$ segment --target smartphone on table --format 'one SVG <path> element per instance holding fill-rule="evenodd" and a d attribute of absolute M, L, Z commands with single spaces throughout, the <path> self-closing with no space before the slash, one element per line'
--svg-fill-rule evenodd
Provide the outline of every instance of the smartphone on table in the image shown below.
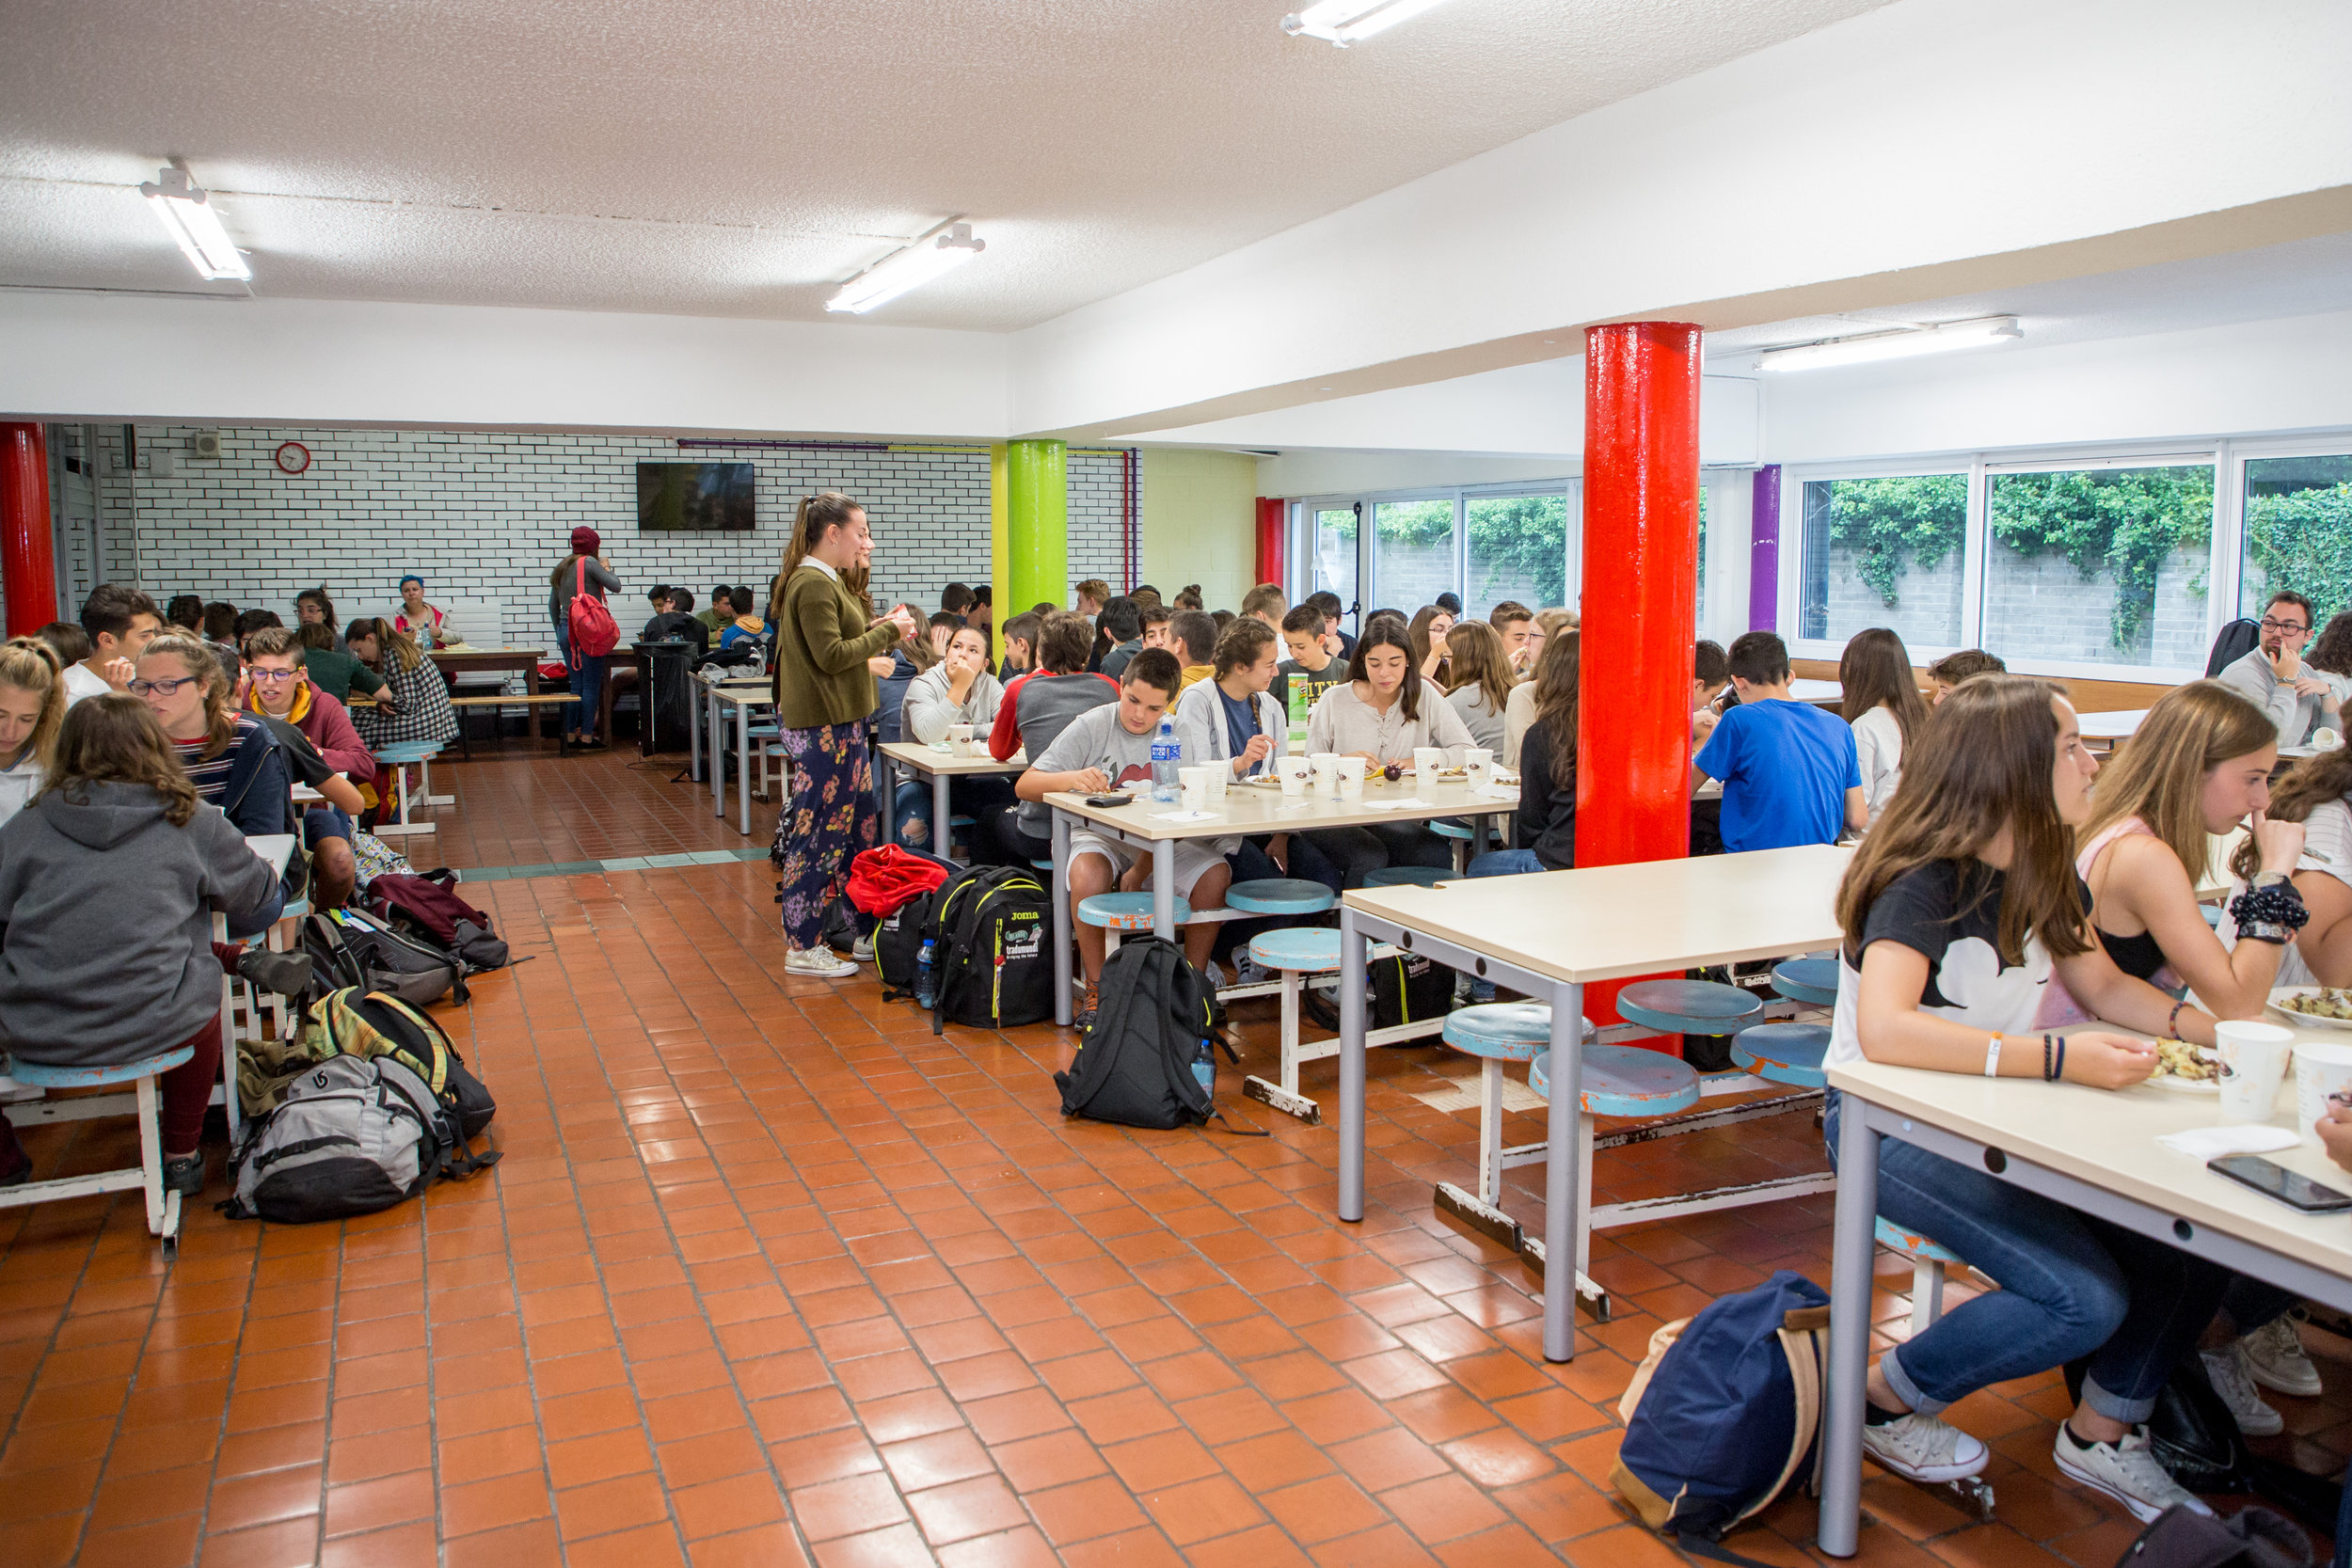
<path fill-rule="evenodd" d="M 2263 1157 L 2241 1154 L 2216 1158 L 2208 1163 L 2207 1168 L 2306 1213 L 2326 1213 L 2352 1210 L 2352 1196 L 2332 1188 Z"/>

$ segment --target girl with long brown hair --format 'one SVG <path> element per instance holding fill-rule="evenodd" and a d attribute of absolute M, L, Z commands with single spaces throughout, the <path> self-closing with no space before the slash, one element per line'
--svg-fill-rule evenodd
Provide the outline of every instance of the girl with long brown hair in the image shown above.
<path fill-rule="evenodd" d="M 1840 982 L 1828 1063 L 1868 1061 L 1935 1071 L 2021 1078 L 2117 1090 L 2142 1082 L 2159 1060 L 2146 1041 L 2096 1027 L 2049 1031 L 2041 1022 L 2054 975 L 2097 1016 L 2135 1031 L 2211 1041 L 2213 1020 L 2120 971 L 2098 943 L 2073 860 L 2074 831 L 2088 818 L 2095 761 L 2083 745 L 2073 708 L 2050 683 L 2020 676 L 1981 676 L 1954 690 L 1921 734 L 1892 801 L 1855 856 L 1839 890 Z M 1878 1361 L 1867 1377 L 1865 1450 L 1885 1468 L 1935 1483 L 1980 1472 L 1988 1457 L 1984 1444 L 1938 1418 L 1943 1410 L 1977 1389 L 2089 1357 L 2081 1401 L 2057 1434 L 2053 1456 L 2060 1473 L 2119 1499 L 2143 1521 L 2178 1503 L 2201 1508 L 2152 1454 L 2143 1425 L 2175 1363 L 2212 1320 L 2229 1280 L 2225 1270 L 1890 1135 L 1881 1145 L 1877 1210 L 1887 1221 L 1948 1246 L 2002 1287 L 1963 1303 Z M 1833 1095 L 1826 1132 L 1836 1157 L 1842 1107 Z"/>
<path fill-rule="evenodd" d="M 2266 817 L 2273 825 L 2296 825 L 2302 831 L 2301 850 L 2287 884 L 2296 894 L 2307 919 L 2282 951 L 2277 984 L 2352 987 L 2352 747 L 2341 746 L 2297 762 L 2271 791 Z M 2216 933 L 2224 941 L 2238 946 L 2259 936 L 2238 918 L 2235 896 L 2255 883 L 2276 883 L 2269 857 L 2250 843 L 2240 846 L 2232 863 L 2233 897 Z M 2278 932 L 2259 943 L 2272 946 Z"/>
<path fill-rule="evenodd" d="M 379 617 L 351 621 L 345 632 L 345 652 L 383 681 L 373 706 L 355 705 L 350 714 L 355 730 L 369 747 L 377 750 L 399 744 L 428 742 L 444 744 L 456 737 L 458 728 L 447 684 L 413 637 Z M 567 728 L 579 721 L 566 719 Z"/>
<path fill-rule="evenodd" d="M 276 878 L 220 811 L 200 800 L 149 703 L 111 693 L 76 704 L 59 727 L 48 780 L 30 804 L 0 830 L 0 1047 L 27 1061 L 62 1067 L 115 1066 L 184 1049 L 190 1056 L 161 1077 L 163 1176 L 167 1188 L 191 1197 L 201 1191 L 205 1173 L 199 1141 L 212 1085 L 219 1077 L 221 968 L 210 937 L 214 909 L 238 915 L 273 907 L 279 897 Z M 0 1117 L 0 1185 L 24 1180 L 30 1165 Z M 151 683 L 184 654 L 143 655 L 136 685 Z M 156 639 L 149 647 L 174 642 L 201 649 L 191 638 Z M 280 776 L 278 800 L 282 818 L 286 787 Z"/>
<path fill-rule="evenodd" d="M 68 704 L 61 658 L 45 643 L 34 638 L 15 638 L 0 648 L 0 826 L 23 809 L 41 784 Z"/>
<path fill-rule="evenodd" d="M 1417 748 L 1446 749 L 1449 762 L 1459 762 L 1461 751 L 1476 744 L 1457 712 L 1422 680 L 1408 628 L 1401 617 L 1381 613 L 1371 616 L 1349 661 L 1349 679 L 1328 689 L 1309 718 L 1306 751 L 1348 754 L 1376 763 L 1411 763 Z M 1449 867 L 1453 862 L 1447 842 L 1422 822 L 1322 829 L 1304 835 L 1335 866 L 1344 888 L 1360 887 L 1363 876 L 1390 864 Z"/>
<path fill-rule="evenodd" d="M 863 726 L 879 701 L 872 661 L 914 632 L 914 620 L 902 605 L 875 617 L 866 587 L 873 539 L 865 509 L 843 494 L 826 492 L 801 501 L 780 572 L 773 686 L 781 748 L 792 769 L 787 805 L 780 817 L 771 857 L 782 874 L 783 923 L 787 940 L 787 973 L 803 977 L 839 978 L 855 974 L 855 964 L 839 959 L 822 940 L 826 915 L 845 885 L 852 856 L 878 842 L 878 822 L 872 768 Z M 870 958 L 870 928 L 858 938 L 858 955 Z"/>
<path fill-rule="evenodd" d="M 1517 682 L 1502 635 L 1484 621 L 1462 621 L 1453 627 L 1447 638 L 1447 661 L 1452 683 L 1446 698 L 1460 715 L 1478 746 L 1501 752 L 1504 737 L 1505 715 L 1510 695 Z"/>
<path fill-rule="evenodd" d="M 1842 691 L 1841 716 L 1853 730 L 1865 804 L 1870 821 L 1874 822 L 1891 799 L 1900 778 L 1902 753 L 1928 718 L 1928 707 L 1918 693 L 1908 653 L 1899 635 L 1888 627 L 1864 629 L 1850 640 L 1840 657 L 1839 673 Z"/>
<path fill-rule="evenodd" d="M 1573 868 L 1575 862 L 1575 834 L 1581 634 L 1572 628 L 1549 639 L 1535 673 L 1536 717 L 1523 738 L 1519 759 L 1520 791 L 1515 824 L 1518 847 L 1486 851 L 1471 860 L 1467 870 L 1472 878 Z M 1478 624 L 1465 623 L 1456 633 Z"/>
<path fill-rule="evenodd" d="M 1456 623 L 1456 616 L 1436 604 L 1421 607 L 1412 618 L 1408 627 L 1417 668 L 1422 680 L 1435 683 L 1441 692 L 1450 689 L 1454 683 L 1448 662 L 1448 639 Z"/>
<path fill-rule="evenodd" d="M 1525 732 L 1536 717 L 1536 679 L 1542 664 L 1542 654 L 1551 640 L 1562 633 L 1580 630 L 1575 611 L 1556 608 L 1539 610 L 1534 619 L 1527 647 L 1526 673 L 1520 678 L 1505 706 L 1504 736 L 1499 758 L 1505 767 L 1518 768 Z"/>

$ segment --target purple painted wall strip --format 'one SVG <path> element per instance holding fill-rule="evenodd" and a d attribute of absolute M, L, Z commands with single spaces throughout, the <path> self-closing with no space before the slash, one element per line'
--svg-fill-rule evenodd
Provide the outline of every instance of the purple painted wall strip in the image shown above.
<path fill-rule="evenodd" d="M 1778 600 L 1778 572 L 1780 550 L 1781 467 L 1776 464 L 1760 467 L 1755 475 L 1752 502 L 1752 549 L 1750 572 L 1749 616 L 1750 629 L 1775 630 Z"/>

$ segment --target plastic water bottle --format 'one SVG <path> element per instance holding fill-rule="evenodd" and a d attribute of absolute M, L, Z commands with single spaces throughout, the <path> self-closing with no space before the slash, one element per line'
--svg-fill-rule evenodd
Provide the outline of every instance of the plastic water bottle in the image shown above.
<path fill-rule="evenodd" d="M 1182 756 L 1182 746 L 1175 735 L 1172 717 L 1164 714 L 1151 748 L 1152 777 L 1152 798 L 1157 801 L 1176 801 L 1180 794 L 1179 768 Z"/>
<path fill-rule="evenodd" d="M 1202 1038 L 1198 1045 L 1192 1069 L 1204 1093 L 1215 1099 L 1216 1060 L 1212 1040 Z"/>
<path fill-rule="evenodd" d="M 933 1006 L 935 998 L 934 953 L 936 943 L 934 939 L 925 939 L 919 950 L 915 979 L 915 999 L 920 1009 L 929 1009 Z"/>

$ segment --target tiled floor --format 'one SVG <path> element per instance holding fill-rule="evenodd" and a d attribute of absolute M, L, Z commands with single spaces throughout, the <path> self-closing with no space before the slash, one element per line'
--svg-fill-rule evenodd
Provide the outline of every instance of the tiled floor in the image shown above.
<path fill-rule="evenodd" d="M 1375 1053 L 1370 1214 L 1360 1227 L 1332 1220 L 1334 1137 L 1223 1097 L 1271 1138 L 1137 1132 L 1061 1119 L 1050 1077 L 1068 1046 L 1053 1028 L 945 1034 L 866 982 L 783 981 L 766 866 L 742 863 L 481 884 L 519 959 L 442 1017 L 500 1099 L 497 1171 L 361 1223 L 268 1229 L 197 1211 L 177 1266 L 161 1267 L 133 1201 L 90 1201 L 0 1213 L 0 1564 L 52 1564 L 655 1565 L 1110 1563 L 1667 1563 L 1673 1557 L 1612 1498 L 1616 1399 L 1655 1327 L 1785 1265 L 1826 1280 L 1827 1197 L 1604 1235 L 1594 1266 L 1621 1314 L 1582 1333 L 1574 1364 L 1543 1363 L 1529 1273 L 1431 1213 L 1430 1181 L 1468 1177 L 1473 1116 L 1434 1113 L 1412 1097 L 1470 1068 L 1434 1047 Z M 1901 1564 L 2112 1563 L 2133 1531 L 2112 1508 L 2056 1481 L 2047 1455 L 2061 1396 L 2048 1376 L 1977 1395 L 1958 1418 L 1994 1445 L 2000 1523 L 1977 1527 L 1931 1495 L 1876 1478 L 1862 1562 Z M 625 839 L 646 818 L 707 822 L 612 757 L 450 768 L 477 844 L 530 844 L 530 861 L 646 852 Z M 1604 1151 L 1597 1174 L 1603 1199 L 1820 1166 L 1806 1117 Z M 2294 1454 L 2314 1468 L 2344 1462 L 2348 1399 L 2288 1402 Z M 100 1122 L 27 1138 L 46 1166 L 119 1163 L 128 1129 Z M 1732 1544 L 1772 1563 L 1806 1563 L 1811 1508 L 1789 1502 Z M 1239 1008 L 1250 1069 L 1273 1056 L 1269 1005 Z M 569 792 L 544 822 L 520 791 L 554 769 Z M 1514 1173 L 1513 1212 L 1540 1217 L 1540 1168 Z M 600 840 L 555 843 L 577 812 L 598 816 Z M 1889 1291 L 1881 1319 L 1898 1332 L 1908 1303 Z"/>

